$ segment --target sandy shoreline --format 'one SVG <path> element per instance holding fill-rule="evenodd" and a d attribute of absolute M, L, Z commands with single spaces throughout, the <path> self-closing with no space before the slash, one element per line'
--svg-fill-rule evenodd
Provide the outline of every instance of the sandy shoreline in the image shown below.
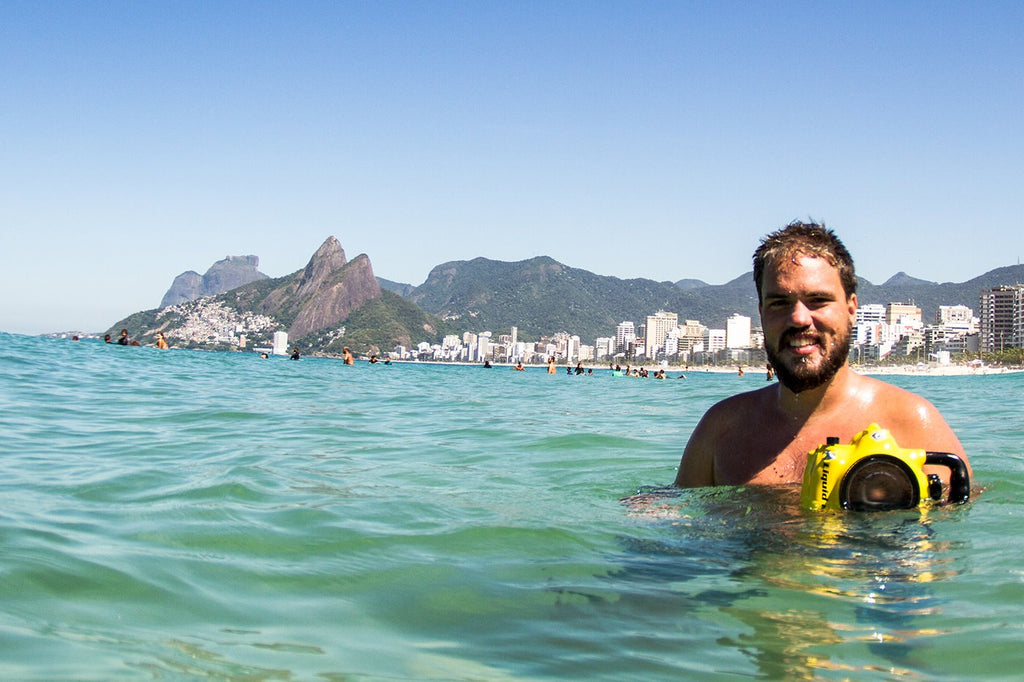
<path fill-rule="evenodd" d="M 940 365 L 919 367 L 913 365 L 888 367 L 881 366 L 875 367 L 861 366 L 853 368 L 859 373 L 869 375 L 910 375 L 933 376 L 962 376 L 1008 374 L 1024 372 L 1024 368 L 1020 367 L 978 366 L 950 365 Z"/>
<path fill-rule="evenodd" d="M 946 376 L 973 376 L 1020 373 L 1024 371 L 1024 367 L 1016 367 L 949 365 L 925 365 L 871 366 L 857 365 L 852 367 L 857 373 L 865 375 Z M 692 366 L 688 368 L 677 365 L 670 365 L 664 368 L 668 375 L 707 373 L 737 374 L 737 366 Z M 392 360 L 396 364 L 428 364 L 482 367 L 482 363 L 433 361 Z M 765 371 L 763 367 L 743 366 L 745 376 L 763 376 Z M 597 371 L 610 369 L 607 364 L 582 363 L 585 369 Z M 639 363 L 630 367 L 645 368 L 650 372 L 662 369 L 661 365 L 654 363 L 647 364 Z M 497 369 L 512 369 L 513 364 L 496 362 L 491 365 Z M 546 369 L 546 364 L 525 365 L 529 370 Z M 558 364 L 558 373 L 564 375 L 566 364 Z M 626 365 L 621 365 L 624 370 Z"/>

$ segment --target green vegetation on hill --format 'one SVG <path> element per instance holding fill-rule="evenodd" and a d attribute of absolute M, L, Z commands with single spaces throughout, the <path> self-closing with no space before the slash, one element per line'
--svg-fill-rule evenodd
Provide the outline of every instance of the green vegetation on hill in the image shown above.
<path fill-rule="evenodd" d="M 681 318 L 722 321 L 733 313 L 756 315 L 756 294 L 749 276 L 721 286 L 708 286 L 683 290 L 671 283 L 642 279 L 619 279 L 565 266 L 546 256 L 514 263 L 495 261 L 482 258 L 447 263 L 434 268 L 426 282 L 415 290 L 410 298 L 423 308 L 466 329 L 499 333 L 517 325 L 521 338 L 528 339 L 563 331 L 579 335 L 589 344 L 597 337 L 614 335 L 616 325 L 625 319 L 642 324 L 644 317 L 660 310 L 676 312 Z"/>
<path fill-rule="evenodd" d="M 275 292 L 289 286 L 293 289 L 297 284 L 298 274 L 293 274 L 282 277 L 262 280 L 250 283 L 226 293 L 218 297 L 228 307 L 240 313 L 251 311 L 259 311 L 266 308 L 268 298 Z M 290 326 L 298 313 L 298 307 L 294 305 L 282 305 L 273 310 L 272 314 L 282 330 Z"/>
<path fill-rule="evenodd" d="M 426 313 L 414 304 L 389 291 L 383 291 L 382 296 L 366 303 L 350 315 L 343 323 L 345 334 L 332 339 L 320 332 L 309 335 L 301 340 L 299 344 L 321 349 L 324 353 L 340 355 L 343 347 L 348 346 L 356 353 L 380 353 L 390 351 L 399 345 L 409 348 L 423 341 L 434 343 L 440 342 L 444 335 L 458 333 L 454 326 Z"/>
<path fill-rule="evenodd" d="M 575 333 L 590 344 L 597 337 L 614 335 L 616 324 L 628 320 L 642 325 L 645 317 L 661 310 L 677 313 L 680 320 L 695 319 L 710 327 L 724 327 L 727 318 L 736 313 L 758 320 L 756 292 L 750 271 L 721 285 L 709 285 L 687 279 L 675 284 L 644 279 L 621 279 L 599 275 L 563 265 L 547 257 L 511 263 L 478 258 L 470 261 L 453 261 L 433 268 L 425 283 L 416 288 L 410 298 L 427 311 L 452 321 L 463 330 L 500 332 L 516 325 L 523 340 L 564 331 Z M 979 291 L 998 285 L 1024 281 L 1024 264 L 996 269 L 966 282 L 937 284 L 899 274 L 880 286 L 859 278 L 858 297 L 860 304 L 912 303 L 921 308 L 923 321 L 930 323 L 940 305 L 965 305 L 977 311 Z"/>
<path fill-rule="evenodd" d="M 119 335 L 121 329 L 128 329 L 130 337 L 143 343 L 149 343 L 156 331 L 165 321 L 156 319 L 161 309 L 152 309 L 134 313 L 116 323 L 104 332 L 116 339 Z"/>

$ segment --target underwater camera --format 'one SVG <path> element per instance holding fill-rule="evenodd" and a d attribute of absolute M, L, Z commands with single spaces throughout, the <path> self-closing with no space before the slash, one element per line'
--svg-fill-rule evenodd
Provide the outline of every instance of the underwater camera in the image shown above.
<path fill-rule="evenodd" d="M 830 437 L 826 443 L 809 453 L 803 479 L 801 507 L 811 510 L 829 509 L 833 510 L 878 511 L 915 508 L 939 502 L 942 494 L 942 482 L 936 474 L 925 474 L 924 465 L 939 465 L 950 469 L 950 484 L 947 502 L 961 504 L 968 501 L 970 493 L 969 473 L 965 462 L 956 454 L 900 448 L 890 433 L 876 424 L 872 424 L 853 438 L 849 445 L 841 445 L 838 438 Z"/>

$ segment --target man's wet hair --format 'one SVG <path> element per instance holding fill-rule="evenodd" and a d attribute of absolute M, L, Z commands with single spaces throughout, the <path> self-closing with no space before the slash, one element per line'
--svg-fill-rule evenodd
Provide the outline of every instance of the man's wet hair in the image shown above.
<path fill-rule="evenodd" d="M 762 300 L 762 282 L 765 269 L 769 265 L 779 266 L 782 262 L 795 260 L 798 256 L 807 256 L 826 259 L 831 265 L 837 268 L 845 294 L 847 298 L 856 292 L 857 281 L 852 257 L 844 245 L 834 232 L 823 224 L 795 221 L 764 237 L 753 255 L 753 274 L 759 302 Z"/>

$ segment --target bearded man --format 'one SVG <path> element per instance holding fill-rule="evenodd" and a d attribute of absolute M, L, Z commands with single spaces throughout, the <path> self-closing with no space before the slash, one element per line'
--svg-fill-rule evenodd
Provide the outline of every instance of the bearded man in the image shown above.
<path fill-rule="evenodd" d="M 852 257 L 833 231 L 821 225 L 795 222 L 765 237 L 754 255 L 754 273 L 766 352 L 779 381 L 758 390 L 730 397 L 712 406 L 700 421 L 686 445 L 674 484 L 683 488 L 719 485 L 800 483 L 809 452 L 834 435 L 845 444 L 872 422 L 887 428 L 902 447 L 954 453 L 967 462 L 961 443 L 936 408 L 924 398 L 879 380 L 857 374 L 846 364 L 857 306 L 856 279 Z M 937 467 L 925 469 L 948 480 L 948 471 Z"/>

